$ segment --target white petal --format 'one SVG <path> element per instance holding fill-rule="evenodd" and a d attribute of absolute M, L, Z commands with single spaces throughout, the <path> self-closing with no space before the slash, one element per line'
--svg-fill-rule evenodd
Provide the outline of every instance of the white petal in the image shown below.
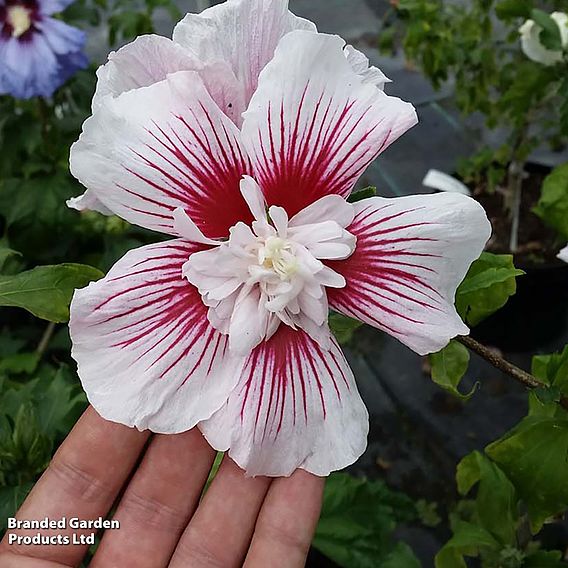
<path fill-rule="evenodd" d="M 552 51 L 543 46 L 540 40 L 540 34 L 543 29 L 532 20 L 527 20 L 519 30 L 521 37 L 521 42 L 522 50 L 528 58 L 538 63 L 545 65 L 553 65 L 562 61 L 563 57 L 562 51 Z"/>
<path fill-rule="evenodd" d="M 263 221 L 267 220 L 265 200 L 260 187 L 252 177 L 248 176 L 244 176 L 240 184 L 240 190 L 251 212 L 256 220 Z"/>
<path fill-rule="evenodd" d="M 288 216 L 286 212 L 282 207 L 272 206 L 269 210 L 269 214 L 273 224 L 276 229 L 278 236 L 282 238 L 286 238 L 287 234 L 288 222 Z"/>
<path fill-rule="evenodd" d="M 239 82 L 244 105 L 241 111 L 245 109 L 256 88 L 260 72 L 272 58 L 276 47 L 281 38 L 290 31 L 300 29 L 316 32 L 315 25 L 288 12 L 288 0 L 233 0 L 213 6 L 199 14 L 189 14 L 175 27 L 173 39 L 201 61 L 208 64 L 219 62 L 227 63 Z"/>
<path fill-rule="evenodd" d="M 164 80 L 168 74 L 184 70 L 197 70 L 203 65 L 188 52 L 167 38 L 156 35 L 143 35 L 115 52 L 110 53 L 108 62 L 97 70 L 98 81 L 92 104 L 93 111 L 100 107 L 103 99 L 109 95 L 115 97 L 130 90 L 151 85 Z"/>
<path fill-rule="evenodd" d="M 340 274 L 334 270 L 327 266 L 325 266 L 321 271 L 317 273 L 317 278 L 319 283 L 323 286 L 334 288 L 344 288 L 346 285 L 346 281 L 344 277 Z"/>
<path fill-rule="evenodd" d="M 238 131 L 233 123 L 221 112 L 209 95 L 196 72 L 182 71 L 168 76 L 166 80 L 147 87 L 128 91 L 115 98 L 106 97 L 97 112 L 85 122 L 82 135 L 71 149 L 71 171 L 107 208 L 132 223 L 165 233 L 178 235 L 173 226 L 173 211 L 179 207 L 183 208 L 200 230 L 209 238 L 226 238 L 230 227 L 240 220 L 252 221 L 251 214 L 240 192 L 240 180 L 250 169 L 246 156 L 240 145 Z"/>
<path fill-rule="evenodd" d="M 195 243 L 210 245 L 215 246 L 219 245 L 219 242 L 205 237 L 201 231 L 182 208 L 180 206 L 174 210 L 173 215 L 174 222 L 173 224 L 174 228 L 178 235 L 183 237 L 189 241 Z"/>
<path fill-rule="evenodd" d="M 244 288 L 235 302 L 234 309 L 231 319 L 229 336 L 230 348 L 231 351 L 243 355 L 248 355 L 253 348 L 259 344 L 262 340 L 266 325 L 263 325 L 263 318 L 265 310 L 260 308 L 260 293 L 258 287 L 256 286 L 252 288 Z"/>
<path fill-rule="evenodd" d="M 416 123 L 416 116 L 413 106 L 364 83 L 352 70 L 343 52 L 344 43 L 339 37 L 300 31 L 294 31 L 285 36 L 278 45 L 274 58 L 264 69 L 259 80 L 259 85 L 244 116 L 242 131 L 243 141 L 253 161 L 256 179 L 263 190 L 268 205 L 283 206 L 291 217 L 326 195 L 335 194 L 347 197 L 358 179 L 372 160 L 401 134 Z"/>
<path fill-rule="evenodd" d="M 71 198 L 65 204 L 70 208 L 79 211 L 95 211 L 108 216 L 113 215 L 113 212 L 102 204 L 96 197 L 92 191 L 88 190 L 80 196 Z"/>
<path fill-rule="evenodd" d="M 356 242 L 356 238 L 333 221 L 325 222 L 302 226 L 289 230 L 289 236 L 294 242 L 302 244 L 316 259 L 339 260 L 345 259 L 351 255 L 355 249 Z"/>
<path fill-rule="evenodd" d="M 108 96 L 115 97 L 130 90 L 151 85 L 166 79 L 167 75 L 179 71 L 195 71 L 199 73 L 210 95 L 224 113 L 235 123 L 241 121 L 241 115 L 245 108 L 244 96 L 240 93 L 240 86 L 227 62 L 217 62 L 206 64 L 186 49 L 167 38 L 155 35 L 143 35 L 110 55 L 107 63 L 99 68 L 97 72 L 98 82 L 92 105 L 94 111 L 100 107 L 104 98 Z"/>
<path fill-rule="evenodd" d="M 558 258 L 563 261 L 568 263 L 568 246 L 563 249 L 562 249 L 558 255 Z"/>
<path fill-rule="evenodd" d="M 349 244 L 341 242 L 319 242 L 311 245 L 308 250 L 312 253 L 315 258 L 323 260 L 342 260 L 348 258 L 353 252 L 354 248 L 354 244 Z"/>
<path fill-rule="evenodd" d="M 196 245 L 178 240 L 144 247 L 131 251 L 115 265 L 104 279 L 75 292 L 71 307 L 70 331 L 73 344 L 72 354 L 78 365 L 78 373 L 90 402 L 104 418 L 130 426 L 165 433 L 183 432 L 209 416 L 223 404 L 238 378 L 238 361 L 229 356 L 226 337 L 215 331 L 207 321 L 207 311 L 196 289 L 180 276 L 182 263 L 197 249 Z"/>
<path fill-rule="evenodd" d="M 346 278 L 347 286 L 339 290 L 328 290 L 330 307 L 386 331 L 421 355 L 441 350 L 453 337 L 469 331 L 456 312 L 454 306 L 455 292 L 473 261 L 478 258 L 491 233 L 491 227 L 483 209 L 475 200 L 459 194 L 444 193 L 389 199 L 375 197 L 355 203 L 357 215 L 348 230 L 357 237 L 357 246 L 354 254 L 346 260 L 328 264 Z"/>
<path fill-rule="evenodd" d="M 256 348 L 247 360 L 238 385 L 231 394 L 227 403 L 213 417 L 198 426 L 214 449 L 229 452 L 229 456 L 250 475 L 288 476 L 299 467 L 322 477 L 355 462 L 365 449 L 368 430 L 368 415 L 358 393 L 352 373 L 339 348 L 333 339 L 330 351 L 325 351 L 305 333 L 281 325 L 273 337 Z"/>
<path fill-rule="evenodd" d="M 562 46 L 564 48 L 568 47 L 568 14 L 561 12 L 553 12 L 550 16 L 557 24 L 560 30 Z"/>
<path fill-rule="evenodd" d="M 391 81 L 381 70 L 374 66 L 369 66 L 369 59 L 361 52 L 356 49 L 351 45 L 347 45 L 344 50 L 345 55 L 354 72 L 361 76 L 363 80 L 363 82 L 371 84 L 382 90 L 384 88 L 385 84 L 391 82 Z"/>
<path fill-rule="evenodd" d="M 340 196 L 336 195 L 327 195 L 314 202 L 294 216 L 289 223 L 290 227 L 298 227 L 304 225 L 309 225 L 326 221 L 334 221 L 342 227 L 345 228 L 352 223 L 355 214 L 353 205 Z"/>

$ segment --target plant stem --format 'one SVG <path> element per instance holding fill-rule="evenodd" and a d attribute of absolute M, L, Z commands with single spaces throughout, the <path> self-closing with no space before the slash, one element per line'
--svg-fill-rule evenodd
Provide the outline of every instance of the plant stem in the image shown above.
<path fill-rule="evenodd" d="M 521 212 L 522 194 L 522 188 L 524 172 L 524 163 L 516 161 L 512 161 L 509 167 L 508 180 L 508 188 L 512 199 L 511 210 L 511 227 L 509 247 L 511 252 L 516 254 L 518 247 L 518 240 L 520 216 Z"/>
<path fill-rule="evenodd" d="M 508 170 L 507 190 L 507 197 L 509 201 L 511 221 L 511 226 L 509 248 L 512 253 L 516 253 L 518 248 L 518 241 L 522 199 L 522 188 L 525 166 L 528 153 L 526 146 L 528 141 L 528 133 L 530 121 L 528 115 L 525 120 L 519 127 L 514 130 L 512 137 L 510 156 L 510 162 Z"/>
<path fill-rule="evenodd" d="M 476 353 L 487 361 L 497 369 L 510 376 L 530 389 L 545 388 L 549 388 L 549 385 L 545 384 L 529 373 L 519 368 L 469 336 L 459 336 L 455 339 L 467 347 L 467 348 Z M 560 397 L 559 404 L 568 410 L 568 399 L 565 395 Z"/>
<path fill-rule="evenodd" d="M 38 112 L 41 124 L 42 130 L 42 135 L 44 143 L 48 144 L 49 132 L 49 120 L 50 110 L 48 105 L 45 99 L 40 96 L 37 101 Z"/>
<path fill-rule="evenodd" d="M 55 330 L 55 322 L 50 322 L 46 328 L 38 345 L 36 349 L 36 354 L 41 358 L 46 350 L 52 337 Z"/>

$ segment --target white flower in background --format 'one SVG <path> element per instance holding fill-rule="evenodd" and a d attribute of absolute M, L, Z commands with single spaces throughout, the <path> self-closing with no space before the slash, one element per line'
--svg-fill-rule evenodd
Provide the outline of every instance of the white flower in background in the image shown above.
<path fill-rule="evenodd" d="M 568 246 L 563 249 L 562 249 L 558 255 L 558 258 L 568 263 Z"/>
<path fill-rule="evenodd" d="M 553 65 L 562 61 L 565 55 L 564 52 L 568 46 L 568 15 L 561 12 L 554 12 L 550 16 L 557 24 L 560 30 L 561 40 L 563 50 L 554 51 L 546 48 L 541 42 L 540 37 L 543 28 L 529 18 L 520 28 L 522 49 L 527 57 L 536 62 L 546 65 Z"/>
<path fill-rule="evenodd" d="M 173 40 L 147 35 L 120 49 L 99 72 L 92 113 L 71 153 L 71 171 L 87 188 L 87 195 L 71 205 L 110 211 L 133 223 L 176 238 L 128 252 L 102 280 L 76 292 L 72 303 L 70 328 L 79 375 L 92 405 L 107 419 L 161 433 L 183 432 L 197 425 L 214 448 L 225 451 L 251 475 L 289 475 L 298 467 L 323 476 L 355 461 L 365 450 L 369 419 L 347 362 L 328 328 L 328 307 L 386 331 L 420 354 L 438 351 L 455 335 L 469 333 L 454 309 L 455 290 L 490 236 L 490 225 L 480 204 L 465 196 L 453 194 L 423 195 L 393 199 L 374 197 L 351 204 L 345 200 L 371 161 L 417 121 L 413 106 L 382 92 L 386 77 L 339 37 L 316 33 L 315 25 L 288 12 L 287 0 L 231 0 L 196 15 L 189 14 L 174 30 Z"/>

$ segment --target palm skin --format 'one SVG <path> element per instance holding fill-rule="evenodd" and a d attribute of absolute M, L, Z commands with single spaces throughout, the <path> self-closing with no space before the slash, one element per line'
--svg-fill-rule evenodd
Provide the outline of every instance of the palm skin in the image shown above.
<path fill-rule="evenodd" d="M 199 500 L 216 454 L 197 429 L 175 435 L 153 435 L 104 420 L 90 407 L 80 419 L 18 512 L 18 519 L 69 518 L 96 519 L 107 514 L 117 502 L 113 519 L 120 521 L 120 529 L 106 531 L 90 565 L 94 568 L 159 568 L 260 567 L 297 568 L 303 566 L 320 512 L 324 480 L 299 469 L 289 478 L 246 478 L 243 471 L 226 457 L 205 496 Z M 0 568 L 57 568 L 78 566 L 86 553 L 88 545 L 44 546 L 8 545 L 7 534 L 0 546 Z M 54 531 L 42 530 L 42 534 L 91 533 L 67 528 Z M 12 529 L 7 532 L 30 535 L 39 532 Z"/>

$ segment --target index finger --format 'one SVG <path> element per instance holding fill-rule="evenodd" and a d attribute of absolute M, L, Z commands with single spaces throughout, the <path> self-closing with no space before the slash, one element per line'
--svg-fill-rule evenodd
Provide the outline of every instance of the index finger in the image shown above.
<path fill-rule="evenodd" d="M 90 520 L 106 515 L 143 449 L 149 433 L 143 432 L 104 420 L 90 406 L 77 423 L 57 452 L 49 466 L 35 486 L 17 514 L 17 519 L 40 520 L 46 517 L 51 520 L 76 518 Z M 37 534 L 38 530 L 9 529 L 0 545 L 0 552 L 11 552 L 70 565 L 78 564 L 86 551 L 88 544 L 69 546 L 8 544 L 8 534 L 25 535 Z M 41 529 L 41 535 L 91 534 L 97 529 L 73 530 L 67 524 L 67 529 Z"/>

